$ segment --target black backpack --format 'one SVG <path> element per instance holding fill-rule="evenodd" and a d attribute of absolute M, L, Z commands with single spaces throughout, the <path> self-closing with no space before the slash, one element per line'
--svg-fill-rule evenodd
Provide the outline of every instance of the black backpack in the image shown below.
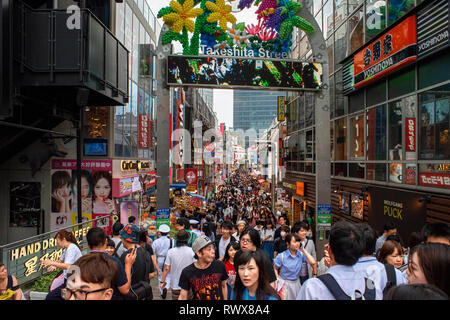
<path fill-rule="evenodd" d="M 318 277 L 327 288 L 336 300 L 352 300 L 352 297 L 349 296 L 344 292 L 335 279 L 331 274 L 327 273 L 322 275 Z M 376 292 L 374 282 L 370 279 L 365 278 L 365 291 L 363 295 L 362 295 L 365 300 L 375 300 L 376 296 Z M 361 299 L 355 299 L 358 300 L 363 300 Z"/>
<path fill-rule="evenodd" d="M 384 264 L 387 276 L 387 282 L 385 287 L 383 290 L 383 296 L 385 296 L 389 290 L 391 288 L 397 285 L 395 268 L 393 265 L 389 264 Z"/>

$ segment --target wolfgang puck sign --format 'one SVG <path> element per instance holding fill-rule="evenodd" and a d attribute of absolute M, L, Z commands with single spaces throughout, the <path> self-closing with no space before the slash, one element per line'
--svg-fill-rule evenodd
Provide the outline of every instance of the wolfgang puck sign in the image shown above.
<path fill-rule="evenodd" d="M 358 52 L 354 57 L 354 87 L 357 88 L 362 86 L 416 60 L 417 58 L 417 50 L 416 17 L 415 15 L 408 18 L 384 34 L 367 46 Z"/>

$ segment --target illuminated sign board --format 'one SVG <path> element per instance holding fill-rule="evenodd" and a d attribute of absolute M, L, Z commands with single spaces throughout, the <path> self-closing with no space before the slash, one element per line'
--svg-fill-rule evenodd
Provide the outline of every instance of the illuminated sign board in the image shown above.
<path fill-rule="evenodd" d="M 322 63 L 317 63 L 303 62 L 291 60 L 284 60 L 268 59 L 209 56 L 193 56 L 171 55 L 168 58 L 168 85 L 175 86 L 186 86 L 226 88 L 232 89 L 239 88 L 267 89 L 280 90 L 319 90 L 322 86 Z"/>

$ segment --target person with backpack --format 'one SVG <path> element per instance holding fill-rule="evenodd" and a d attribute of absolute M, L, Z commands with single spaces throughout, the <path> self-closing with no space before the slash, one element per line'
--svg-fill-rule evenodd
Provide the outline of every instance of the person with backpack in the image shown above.
<path fill-rule="evenodd" d="M 364 243 L 360 230 L 356 226 L 349 222 L 345 221 L 339 221 L 333 225 L 330 232 L 329 245 L 328 249 L 331 262 L 331 266 L 326 273 L 316 278 L 309 278 L 302 286 L 296 300 L 375 300 L 376 294 L 374 283 L 370 280 L 365 278 L 363 274 L 355 269 L 354 266 L 363 253 Z"/>
<path fill-rule="evenodd" d="M 131 272 L 131 285 L 130 292 L 123 298 L 126 300 L 152 300 L 153 298 L 152 289 L 149 282 L 151 278 L 152 268 L 152 262 L 146 249 L 138 245 L 140 230 L 135 224 L 127 224 L 120 233 L 123 245 L 127 251 L 119 258 L 124 266 L 129 253 L 136 256 Z"/>
<path fill-rule="evenodd" d="M 364 250 L 362 255 L 358 260 L 354 267 L 358 271 L 364 274 L 366 278 L 370 279 L 374 282 L 376 291 L 376 300 L 382 300 L 387 291 L 394 286 L 403 284 L 407 284 L 407 282 L 402 274 L 399 270 L 396 270 L 394 266 L 388 263 L 384 264 L 378 261 L 374 255 L 375 251 L 376 237 L 376 232 L 367 224 L 361 223 L 356 225 L 361 232 L 364 244 Z"/>
<path fill-rule="evenodd" d="M 173 241 L 167 236 L 170 232 L 170 227 L 166 224 L 162 224 L 158 230 L 161 234 L 161 236 L 153 242 L 152 247 L 157 259 L 158 270 L 164 271 L 164 263 L 166 259 L 168 251 L 173 247 Z M 161 297 L 165 300 L 167 295 L 167 288 L 163 289 L 160 288 Z M 158 275 L 158 279 L 161 283 L 162 276 L 162 272 Z M 167 278 L 167 281 L 170 281 L 170 278 Z"/>
<path fill-rule="evenodd" d="M 286 289 L 286 295 L 284 300 L 295 300 L 301 287 L 300 278 L 300 274 L 302 267 L 307 261 L 312 264 L 316 263 L 315 259 L 303 248 L 301 238 L 296 234 L 288 234 L 285 241 L 288 246 L 287 250 L 279 254 L 274 261 L 274 269 L 278 279 L 284 281 Z"/>

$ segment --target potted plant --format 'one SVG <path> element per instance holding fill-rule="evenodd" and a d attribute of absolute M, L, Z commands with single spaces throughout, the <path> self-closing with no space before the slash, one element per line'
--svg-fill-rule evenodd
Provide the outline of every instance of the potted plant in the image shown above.
<path fill-rule="evenodd" d="M 30 300 L 45 300 L 46 297 L 49 291 L 50 291 L 50 287 L 53 281 L 53 280 L 62 272 L 57 270 L 42 276 L 42 277 L 35 281 L 32 288 L 30 292 Z"/>

